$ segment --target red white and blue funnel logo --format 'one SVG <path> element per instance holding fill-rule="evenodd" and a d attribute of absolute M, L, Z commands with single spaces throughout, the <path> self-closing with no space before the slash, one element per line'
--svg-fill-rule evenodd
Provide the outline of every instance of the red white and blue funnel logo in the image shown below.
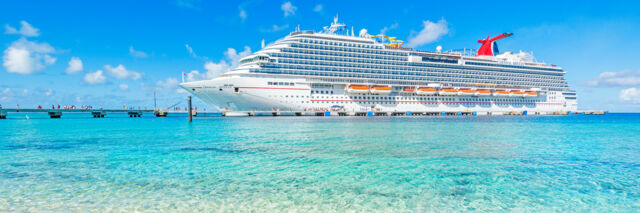
<path fill-rule="evenodd" d="M 510 36 L 514 34 L 512 33 L 504 33 L 492 38 L 488 38 L 491 36 L 490 35 L 485 39 L 478 40 L 478 42 L 482 44 L 478 51 L 476 55 L 479 56 L 494 56 L 498 54 L 499 54 L 498 46 L 496 42 L 496 41 Z"/>

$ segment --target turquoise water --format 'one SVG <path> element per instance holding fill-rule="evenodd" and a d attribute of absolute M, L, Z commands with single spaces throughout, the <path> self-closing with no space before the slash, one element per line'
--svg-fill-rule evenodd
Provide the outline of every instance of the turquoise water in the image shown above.
<path fill-rule="evenodd" d="M 191 124 L 184 118 L 123 117 L 96 119 L 83 115 L 64 114 L 62 119 L 54 120 L 34 113 L 28 121 L 21 115 L 12 115 L 11 119 L 0 120 L 0 211 L 68 212 L 143 211 L 291 211 L 424 212 L 441 211 L 594 212 L 640 212 L 640 114 L 611 114 L 603 116 L 505 116 L 481 117 L 290 117 L 198 118 Z"/>

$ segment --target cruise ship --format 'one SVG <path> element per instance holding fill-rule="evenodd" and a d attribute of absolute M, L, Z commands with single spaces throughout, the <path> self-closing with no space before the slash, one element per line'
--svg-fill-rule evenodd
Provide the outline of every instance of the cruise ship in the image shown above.
<path fill-rule="evenodd" d="M 512 112 L 543 114 L 562 111 L 569 112 L 577 110 L 577 93 L 570 89 L 564 77 L 566 72 L 559 66 L 537 62 L 527 53 L 499 52 L 496 41 L 514 35 L 509 32 L 479 40 L 480 46 L 477 50 L 443 51 L 440 46 L 434 51 L 424 51 L 403 47 L 403 41 L 386 35 L 370 35 L 365 28 L 356 33 L 334 18 L 332 23 L 320 32 L 296 30 L 285 37 L 267 45 L 263 45 L 261 50 L 241 59 L 238 67 L 213 79 L 200 81 L 182 82 L 180 86 L 205 102 L 222 110 L 242 113 L 254 111 L 279 111 L 412 112 L 473 112 L 479 114 L 494 114 Z"/>

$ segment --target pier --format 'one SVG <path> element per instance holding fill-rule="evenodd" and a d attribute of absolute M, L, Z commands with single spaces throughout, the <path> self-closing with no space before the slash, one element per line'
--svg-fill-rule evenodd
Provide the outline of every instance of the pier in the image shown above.
<path fill-rule="evenodd" d="M 264 116 L 320 116 L 324 117 L 341 116 L 353 116 L 376 117 L 382 116 L 393 117 L 403 116 L 407 117 L 424 116 L 530 116 L 553 115 L 604 115 L 609 112 L 603 111 L 577 111 L 573 112 L 569 111 L 545 112 L 512 111 L 492 112 L 462 111 L 394 111 L 390 112 L 384 111 L 278 111 L 204 111 L 188 110 L 184 111 L 168 110 L 145 110 L 113 109 L 102 109 L 98 110 L 94 109 L 0 109 L 0 119 L 6 119 L 10 113 L 47 113 L 50 118 L 62 118 L 65 113 L 89 113 L 94 118 L 104 118 L 110 113 L 120 113 L 128 115 L 131 118 L 138 118 L 147 113 L 152 114 L 156 117 L 167 117 L 171 115 L 180 117 L 184 116 L 192 120 L 192 117 L 221 117 Z"/>
<path fill-rule="evenodd" d="M 32 109 L 24 108 L 26 109 L 10 108 L 7 109 L 0 109 L 0 119 L 6 119 L 10 113 L 47 113 L 50 118 L 61 118 L 64 113 L 89 113 L 95 118 L 103 118 L 109 113 L 125 113 L 129 115 L 129 117 L 141 117 L 143 113 L 151 113 L 155 110 L 146 110 L 124 109 Z"/>

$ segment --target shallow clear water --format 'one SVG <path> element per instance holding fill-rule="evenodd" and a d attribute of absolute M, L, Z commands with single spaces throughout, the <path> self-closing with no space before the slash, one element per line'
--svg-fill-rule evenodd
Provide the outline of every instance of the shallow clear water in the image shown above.
<path fill-rule="evenodd" d="M 370 212 L 407 211 L 429 212 L 434 211 L 555 211 L 640 212 L 640 114 L 614 114 L 596 116 L 391 117 L 288 117 L 198 118 L 191 124 L 184 118 L 115 118 L 93 119 L 86 115 L 64 114 L 61 120 L 48 119 L 45 115 L 32 114 L 29 121 L 22 115 L 14 114 L 9 119 L 0 121 L 0 211 L 51 211 L 55 212 L 120 211 L 346 211 Z"/>

